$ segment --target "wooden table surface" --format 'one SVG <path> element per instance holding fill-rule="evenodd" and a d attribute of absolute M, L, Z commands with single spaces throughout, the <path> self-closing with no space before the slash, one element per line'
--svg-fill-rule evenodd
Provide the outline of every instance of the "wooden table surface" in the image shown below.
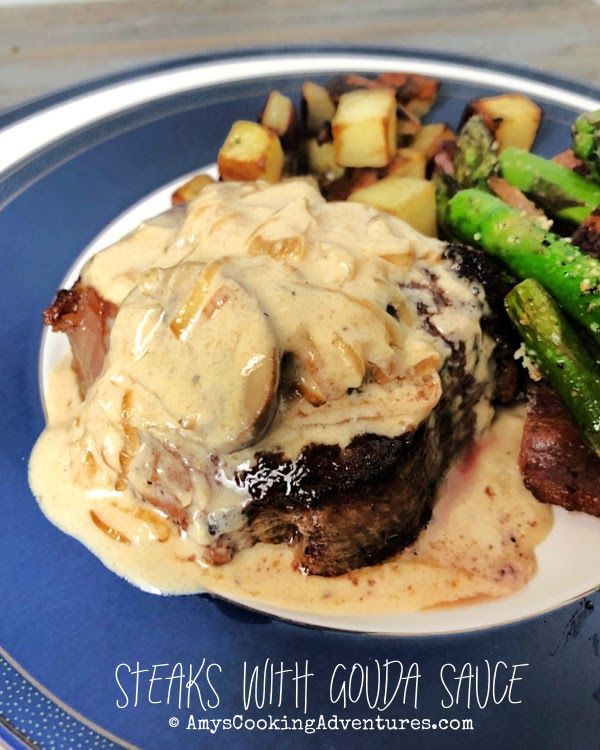
<path fill-rule="evenodd" d="M 467 54 L 531 66 L 600 85 L 600 0 L 391 0 L 264 0 L 257 2 L 238 0 L 133 0 L 109 2 L 81 2 L 8 6 L 0 2 L 0 109 L 43 93 L 86 79 L 152 61 L 219 48 L 274 44 L 327 43 L 366 43 L 426 48 Z"/>

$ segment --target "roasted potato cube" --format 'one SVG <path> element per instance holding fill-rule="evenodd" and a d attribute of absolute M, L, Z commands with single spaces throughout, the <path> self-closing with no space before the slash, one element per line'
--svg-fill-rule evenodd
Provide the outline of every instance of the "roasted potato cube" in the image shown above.
<path fill-rule="evenodd" d="M 423 125 L 412 142 L 410 148 L 423 154 L 426 161 L 431 160 L 435 155 L 444 141 L 455 140 L 455 135 L 451 128 L 447 125 L 442 123 L 431 124 Z"/>
<path fill-rule="evenodd" d="M 421 179 L 425 179 L 426 169 L 426 160 L 425 156 L 422 152 L 409 148 L 399 148 L 386 170 L 389 175 L 394 175 L 400 177 L 411 177 Z"/>
<path fill-rule="evenodd" d="M 335 160 L 334 147 L 332 142 L 320 144 L 316 138 L 310 138 L 306 143 L 306 152 L 309 172 L 321 176 L 327 177 L 330 179 L 336 179 L 344 174 L 344 167 L 337 164 Z"/>
<path fill-rule="evenodd" d="M 218 155 L 218 166 L 222 180 L 234 180 L 249 181 L 262 179 L 271 182 L 276 182 L 281 178 L 284 162 L 284 155 L 279 138 L 274 132 L 260 124 L 248 121 L 240 120 L 234 123 Z"/>
<path fill-rule="evenodd" d="M 296 114 L 294 104 L 289 98 L 274 90 L 269 95 L 260 119 L 261 124 L 266 127 L 275 132 L 280 138 L 284 142 L 293 140 L 296 128 Z"/>
<path fill-rule="evenodd" d="M 335 114 L 335 106 L 328 91 L 323 87 L 310 81 L 306 81 L 302 86 L 301 111 L 303 121 L 307 130 L 311 133 L 316 133 L 321 129 L 325 122 L 330 122 L 333 118 Z"/>
<path fill-rule="evenodd" d="M 385 88 L 356 90 L 342 95 L 332 122 L 332 130 L 336 162 L 342 166 L 357 167 L 382 167 L 387 165 L 396 152 L 397 129 L 396 106 L 394 90 Z"/>
<path fill-rule="evenodd" d="M 204 187 L 214 182 L 213 178 L 207 174 L 198 174 L 177 188 L 173 193 L 171 197 L 172 205 L 177 205 L 188 202 L 197 197 Z"/>
<path fill-rule="evenodd" d="M 427 180 L 391 175 L 369 186 L 353 192 L 347 200 L 363 203 L 389 213 L 403 220 L 420 232 L 429 236 L 435 236 L 437 231 L 436 222 L 435 188 L 432 182 Z"/>
<path fill-rule="evenodd" d="M 500 151 L 510 146 L 528 150 L 533 145 L 542 116 L 542 109 L 524 94 L 504 94 L 472 101 L 467 107 L 464 115 L 478 114 L 493 122 L 495 130 L 495 135 Z"/>

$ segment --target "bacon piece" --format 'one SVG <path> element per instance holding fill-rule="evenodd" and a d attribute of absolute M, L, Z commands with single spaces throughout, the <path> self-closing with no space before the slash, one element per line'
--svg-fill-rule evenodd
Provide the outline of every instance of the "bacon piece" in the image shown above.
<path fill-rule="evenodd" d="M 529 386 L 529 412 L 525 423 L 519 459 L 520 470 L 526 486 L 540 502 L 559 505 L 568 510 L 580 511 L 600 517 L 600 460 L 585 443 L 575 422 L 556 393 L 548 384 L 541 382 Z"/>
<path fill-rule="evenodd" d="M 544 212 L 535 205 L 523 192 L 500 177 L 493 176 L 488 179 L 488 185 L 492 191 L 502 200 L 510 206 L 531 216 L 536 217 L 545 217 Z"/>
<path fill-rule="evenodd" d="M 53 331 L 66 333 L 73 353 L 72 366 L 77 376 L 81 395 L 84 397 L 87 390 L 102 370 L 105 356 L 108 349 L 110 330 L 118 309 L 116 305 L 102 298 L 93 288 L 77 282 L 70 290 L 59 290 L 54 301 L 43 313 L 44 324 L 51 327 Z"/>
<path fill-rule="evenodd" d="M 552 161 L 561 166 L 574 171 L 585 174 L 587 171 L 582 160 L 575 156 L 574 152 L 570 149 L 561 152 L 552 157 Z"/>
<path fill-rule="evenodd" d="M 452 178 L 455 178 L 455 171 L 454 158 L 456 153 L 457 147 L 456 141 L 452 141 L 448 140 L 441 143 L 439 148 L 434 157 L 434 163 L 436 168 L 442 173 Z"/>

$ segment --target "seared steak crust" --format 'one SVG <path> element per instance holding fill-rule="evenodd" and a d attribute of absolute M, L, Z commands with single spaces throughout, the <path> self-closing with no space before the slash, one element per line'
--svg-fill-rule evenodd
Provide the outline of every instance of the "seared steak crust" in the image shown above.
<path fill-rule="evenodd" d="M 77 283 L 70 289 L 58 291 L 54 301 L 43 313 L 44 324 L 51 327 L 53 331 L 66 333 L 72 350 L 72 366 L 77 376 L 82 397 L 92 383 L 101 372 L 109 343 L 110 328 L 117 313 L 117 306 L 101 297 L 94 288 Z"/>
<path fill-rule="evenodd" d="M 521 473 L 526 487 L 542 502 L 559 505 L 568 510 L 576 510 L 600 517 L 600 460 L 584 442 L 577 425 L 554 390 L 547 383 L 541 382 L 529 386 L 529 412 L 525 423 L 519 461 Z"/>
<path fill-rule="evenodd" d="M 477 248 L 466 248 L 460 244 L 450 243 L 447 248 L 444 255 L 452 261 L 452 268 L 459 276 L 476 281 L 483 286 L 490 312 L 482 317 L 481 324 L 482 330 L 495 340 L 494 360 L 496 366 L 494 400 L 504 405 L 510 403 L 524 390 L 526 374 L 523 368 L 515 361 L 514 352 L 518 349 L 520 342 L 516 329 L 508 322 L 504 306 L 504 298 L 516 282 L 508 273 L 481 250 Z"/>

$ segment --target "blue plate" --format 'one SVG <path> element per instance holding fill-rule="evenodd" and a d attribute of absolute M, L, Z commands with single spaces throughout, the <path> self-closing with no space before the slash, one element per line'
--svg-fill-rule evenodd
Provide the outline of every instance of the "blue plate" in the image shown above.
<path fill-rule="evenodd" d="M 3 428 L 0 438 L 0 561 L 0 746 L 68 749 L 135 746 L 149 750 L 169 748 L 232 748 L 361 747 L 494 748 L 504 747 L 597 749 L 600 682 L 599 596 L 595 594 L 546 615 L 504 627 L 454 636 L 398 638 L 345 633 L 297 626 L 203 597 L 159 598 L 133 588 L 106 570 L 85 548 L 47 523 L 27 486 L 27 458 L 43 423 L 38 384 L 38 356 L 41 332 L 40 313 L 79 252 L 115 217 L 163 184 L 211 162 L 232 121 L 257 113 L 266 93 L 274 87 L 296 98 L 303 79 L 320 80 L 345 69 L 368 72 L 388 67 L 430 73 L 443 81 L 441 96 L 429 119 L 456 123 L 465 103 L 473 97 L 508 90 L 525 90 L 544 105 L 545 116 L 535 149 L 546 156 L 565 148 L 574 111 L 591 107 L 600 97 L 594 89 L 529 71 L 432 53 L 368 48 L 247 51 L 179 60 L 126 73 L 61 92 L 0 115 L 0 234 L 5 262 L 0 303 L 0 343 L 3 354 L 1 398 Z M 356 663 L 370 667 L 371 704 L 375 689 L 375 664 L 387 659 L 419 664 L 421 675 L 417 708 L 401 704 L 402 690 L 387 711 L 369 707 L 364 693 L 345 707 L 337 700 L 343 674 Z M 244 706 L 243 672 L 268 659 L 291 669 L 309 667 L 307 714 L 287 675 L 281 703 Z M 466 662 L 479 667 L 480 701 L 487 662 L 519 665 L 511 698 L 479 708 L 473 692 L 469 708 L 465 680 L 456 706 L 456 680 Z M 281 716 L 303 718 L 374 719 L 378 714 L 385 718 L 428 718 L 437 729 L 353 729 L 285 730 Z M 179 702 L 178 683 L 165 680 L 180 665 L 197 676 Z M 207 730 L 199 720 L 234 718 L 243 728 Z M 450 719 L 472 719 L 474 729 L 443 728 Z M 500 664 L 497 699 L 507 670 Z M 447 691 L 438 673 L 446 662 L 454 666 L 445 668 Z M 332 692 L 329 679 L 339 663 L 349 668 L 337 670 Z M 352 698 L 357 697 L 359 670 L 355 670 Z M 279 731 L 269 727 L 269 715 L 280 722 Z M 187 729 L 191 716 L 200 729 Z"/>

